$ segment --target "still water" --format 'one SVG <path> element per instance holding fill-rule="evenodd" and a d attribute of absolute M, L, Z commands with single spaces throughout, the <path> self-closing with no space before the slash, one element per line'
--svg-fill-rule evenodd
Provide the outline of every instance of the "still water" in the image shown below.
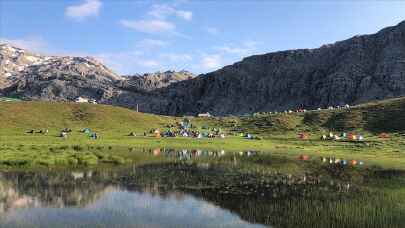
<path fill-rule="evenodd" d="M 158 182 L 148 186 L 134 186 L 132 182 L 130 187 L 125 187 L 123 183 L 111 183 L 111 180 L 120 174 L 112 172 L 107 173 L 87 171 L 88 172 L 62 172 L 57 175 L 48 173 L 35 174 L 31 173 L 3 173 L 0 182 L 0 227 L 263 227 L 263 226 L 245 221 L 236 214 L 231 212 L 201 198 L 175 190 L 160 192 Z M 48 175 L 50 184 L 44 183 Z"/>
<path fill-rule="evenodd" d="M 402 227 L 405 222 L 405 171 L 373 169 L 366 167 L 343 167 L 334 164 L 324 163 L 320 160 L 304 161 L 250 151 L 230 153 L 221 150 L 215 151 L 191 150 L 168 150 L 158 149 L 139 151 L 139 163 L 126 167 L 116 167 L 68 170 L 14 171 L 0 171 L 0 227 L 245 227 Z"/>

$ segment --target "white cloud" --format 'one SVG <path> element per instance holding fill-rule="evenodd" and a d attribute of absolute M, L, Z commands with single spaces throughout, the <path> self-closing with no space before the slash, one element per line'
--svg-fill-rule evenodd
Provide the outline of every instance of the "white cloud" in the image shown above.
<path fill-rule="evenodd" d="M 192 13 L 191 11 L 187 11 L 179 10 L 177 11 L 176 12 L 176 16 L 181 18 L 187 21 L 191 21 L 192 19 L 193 14 Z"/>
<path fill-rule="evenodd" d="M 152 39 L 144 39 L 138 42 L 137 41 L 136 47 L 142 49 L 150 50 L 152 49 L 156 49 L 160 48 L 165 47 L 168 45 L 168 42 L 160 40 Z"/>
<path fill-rule="evenodd" d="M 168 17 L 173 15 L 184 20 L 188 21 L 192 20 L 192 17 L 193 15 L 191 11 L 178 10 L 175 8 L 171 6 L 163 4 L 156 4 L 152 6 L 150 11 L 148 13 L 149 15 L 159 19 L 165 19 Z"/>
<path fill-rule="evenodd" d="M 212 35 L 218 35 L 219 33 L 219 29 L 214 27 L 205 27 L 203 30 Z"/>
<path fill-rule="evenodd" d="M 82 4 L 69 6 L 65 10 L 65 14 L 66 16 L 74 19 L 81 20 L 87 17 L 94 16 L 98 16 L 101 8 L 102 4 L 100 0 L 85 0 Z"/>
<path fill-rule="evenodd" d="M 16 47 L 28 50 L 29 51 L 40 53 L 42 53 L 46 52 L 46 49 L 48 49 L 48 45 L 46 41 L 45 41 L 41 38 L 33 37 L 29 37 L 31 38 L 15 39 L 0 38 L 0 43 L 5 43 L 10 44 Z"/>
<path fill-rule="evenodd" d="M 123 26 L 140 32 L 149 33 L 172 32 L 175 30 L 175 25 L 167 21 L 161 20 L 121 20 L 120 23 Z"/>
<path fill-rule="evenodd" d="M 203 69 L 210 70 L 220 67 L 222 63 L 222 56 L 218 54 L 213 54 L 211 55 L 203 55 L 200 65 Z"/>

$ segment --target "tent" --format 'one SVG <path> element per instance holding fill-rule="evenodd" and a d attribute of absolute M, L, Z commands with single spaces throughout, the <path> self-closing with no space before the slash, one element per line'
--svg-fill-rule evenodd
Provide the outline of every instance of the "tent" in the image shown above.
<path fill-rule="evenodd" d="M 156 129 L 154 132 L 154 134 L 156 138 L 160 138 L 161 137 L 161 133 L 159 129 Z"/>
<path fill-rule="evenodd" d="M 357 138 L 357 136 L 355 134 L 351 133 L 348 134 L 348 139 L 351 140 L 356 140 Z"/>
<path fill-rule="evenodd" d="M 97 134 L 96 133 L 92 133 L 90 137 L 95 140 L 98 138 Z"/>
<path fill-rule="evenodd" d="M 308 140 L 309 138 L 309 134 L 307 133 L 300 133 L 299 132 L 298 137 L 303 140 Z"/>
<path fill-rule="evenodd" d="M 307 155 L 300 155 L 299 158 L 299 160 L 306 161 L 310 160 L 309 159 L 309 156 Z"/>
<path fill-rule="evenodd" d="M 85 128 L 81 131 L 86 134 L 90 134 L 91 132 L 92 131 L 88 128 Z"/>
<path fill-rule="evenodd" d="M 381 133 L 379 136 L 379 138 L 384 139 L 388 139 L 390 137 L 388 133 Z"/>

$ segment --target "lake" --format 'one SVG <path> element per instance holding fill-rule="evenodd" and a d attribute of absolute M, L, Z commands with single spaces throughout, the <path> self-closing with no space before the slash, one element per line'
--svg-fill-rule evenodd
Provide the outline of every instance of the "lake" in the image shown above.
<path fill-rule="evenodd" d="M 404 174 L 400 171 L 371 170 L 367 167 L 342 167 L 315 161 L 294 160 L 254 151 L 235 152 L 192 150 L 171 150 L 156 148 L 136 152 L 145 157 L 136 164 L 124 167 L 97 167 L 90 169 L 18 171 L 4 171 L 0 173 L 0 227 L 270 227 L 331 227 L 402 227 L 405 222 L 405 205 Z"/>

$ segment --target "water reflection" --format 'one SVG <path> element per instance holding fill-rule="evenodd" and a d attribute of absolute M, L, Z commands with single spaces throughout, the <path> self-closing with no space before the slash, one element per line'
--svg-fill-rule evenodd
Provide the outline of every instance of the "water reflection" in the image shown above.
<path fill-rule="evenodd" d="M 193 158 L 217 158 L 222 157 L 226 155 L 234 155 L 248 157 L 259 155 L 257 151 L 249 151 L 231 152 L 227 152 L 224 150 L 211 150 L 189 149 L 183 149 L 177 150 L 179 149 L 154 148 L 156 149 L 150 150 L 148 152 L 154 156 L 162 156 L 167 157 L 176 158 L 180 160 L 190 160 Z"/>
<path fill-rule="evenodd" d="M 175 190 L 161 189 L 162 184 L 155 181 L 144 183 L 126 183 L 123 176 L 137 172 L 133 169 L 116 171 L 81 171 L 50 173 L 46 172 L 40 173 L 12 172 L 2 173 L 0 180 L 0 227 L 87 227 L 91 226 L 114 227 L 208 227 L 261 227 L 242 220 L 239 216 L 214 204 L 184 192 Z"/>
<path fill-rule="evenodd" d="M 117 169 L 103 169 L 64 171 L 8 172 L 0 173 L 0 227 L 157 227 L 260 227 L 262 223 L 267 226 L 282 227 L 400 227 L 405 221 L 405 212 L 397 201 L 402 196 L 396 192 L 395 197 L 385 193 L 375 198 L 361 185 L 371 181 L 371 175 L 378 174 L 369 170 L 364 172 L 354 167 L 348 167 L 325 164 L 320 161 L 313 163 L 296 159 L 293 161 L 252 151 L 236 152 L 197 150 L 146 149 L 141 153 L 148 157 L 148 163 L 140 163 L 135 166 Z M 288 173 L 266 169 L 270 167 L 296 167 L 305 163 L 312 172 Z M 383 173 L 393 178 L 400 175 L 401 179 L 392 179 L 396 183 L 405 183 L 404 177 L 395 172 Z M 401 186 L 391 184 L 389 188 L 400 191 Z M 357 218 L 350 217 L 354 214 Z"/>

